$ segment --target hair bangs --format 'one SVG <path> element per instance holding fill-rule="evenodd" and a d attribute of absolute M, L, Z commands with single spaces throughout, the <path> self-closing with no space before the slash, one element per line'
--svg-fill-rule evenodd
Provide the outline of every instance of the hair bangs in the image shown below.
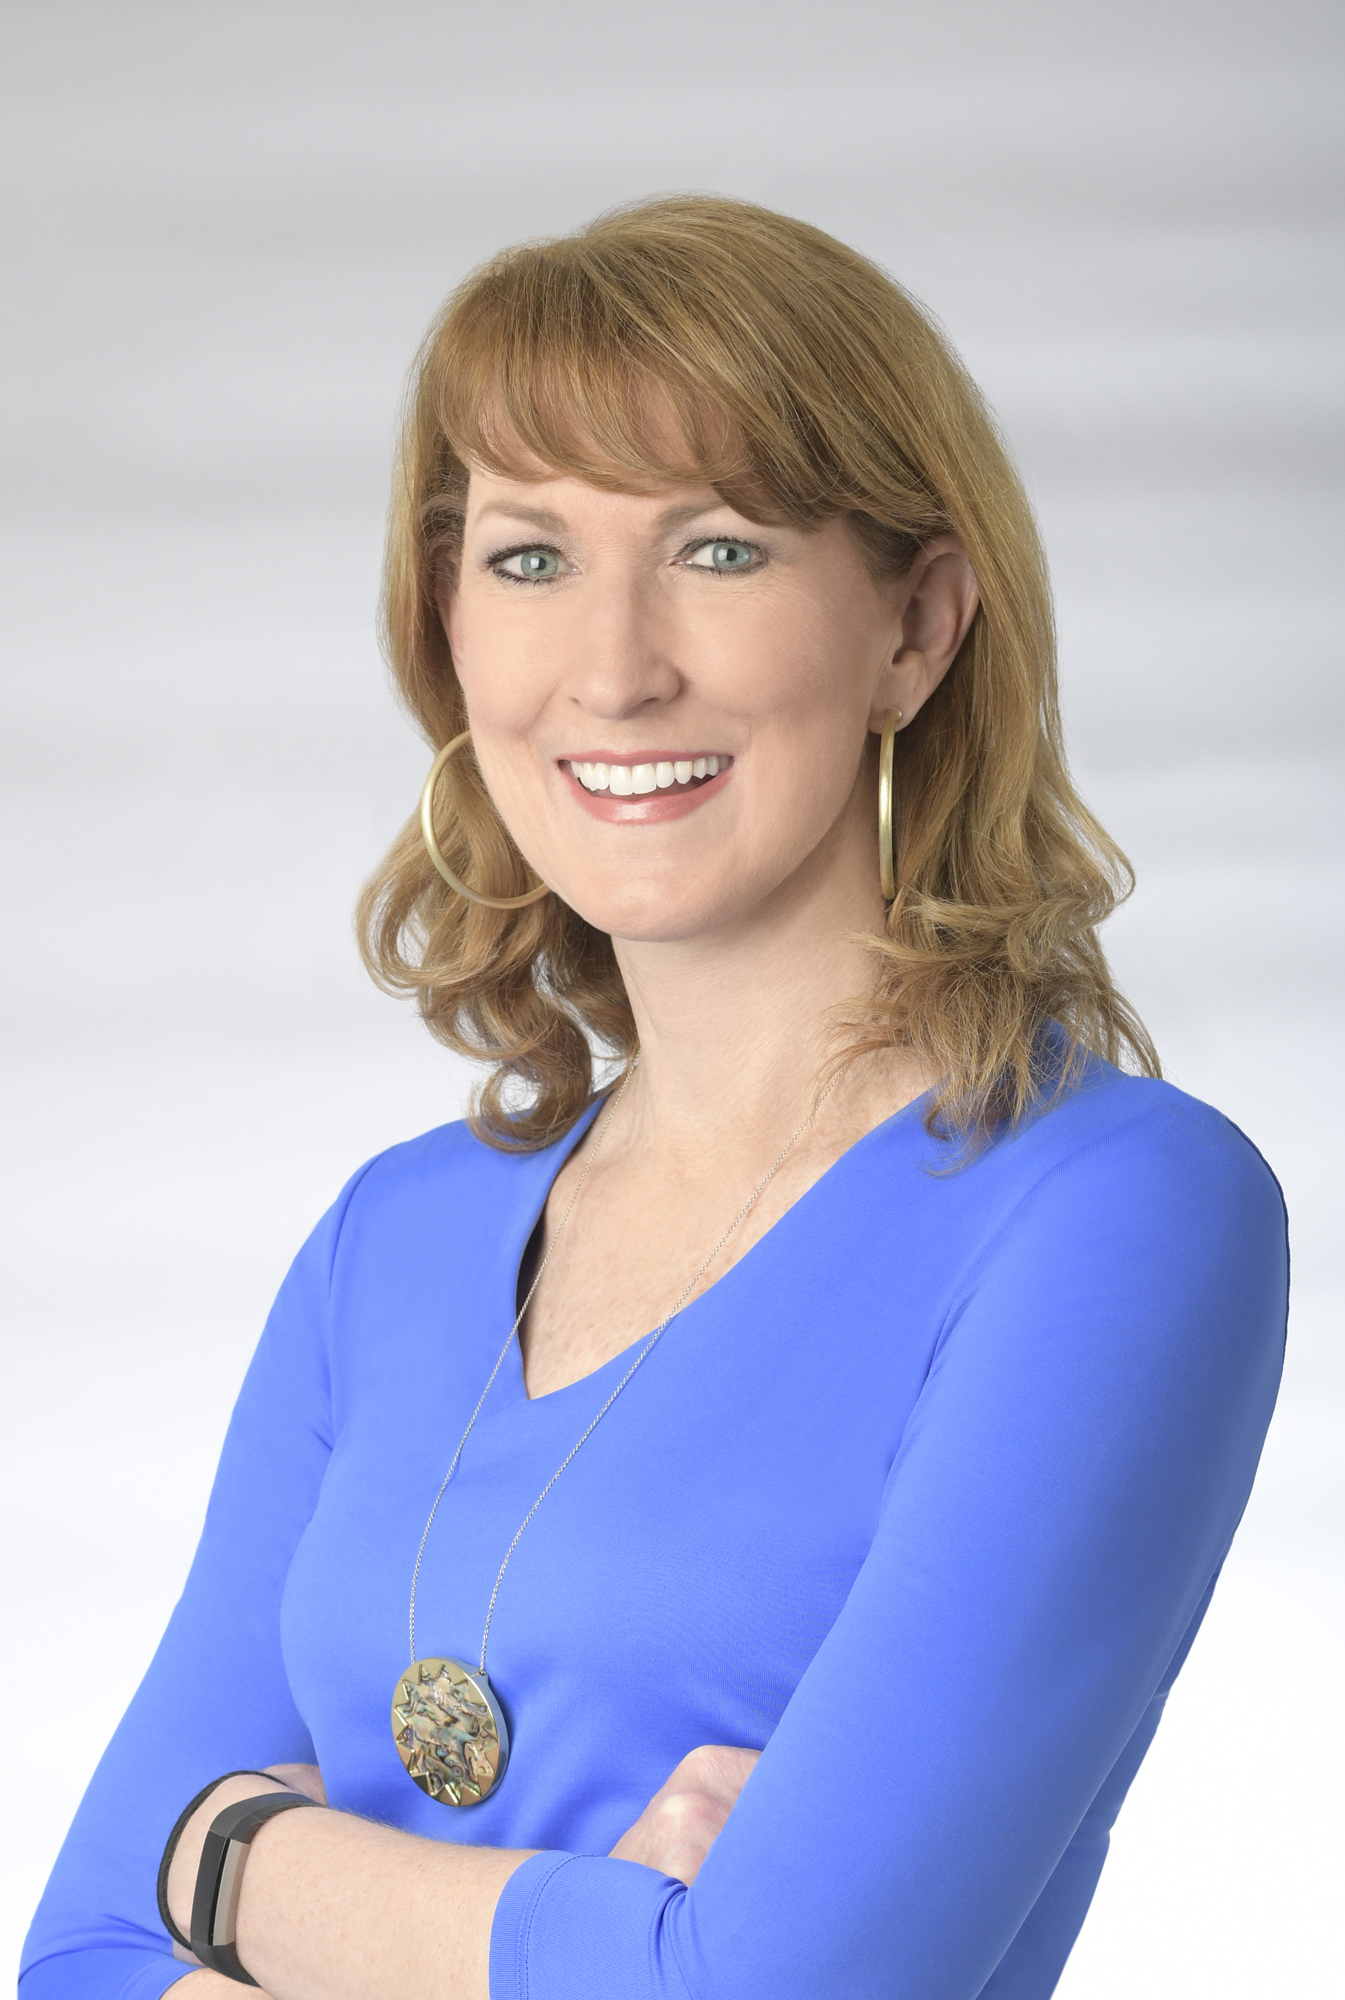
<path fill-rule="evenodd" d="M 897 741 L 898 890 L 873 949 L 877 984 L 853 1008 L 851 1048 L 910 1047 L 941 1080 L 929 1122 L 970 1142 L 1048 1102 L 1062 1080 L 1040 1071 L 1042 1023 L 1057 1021 L 1069 1046 L 1160 1073 L 1152 1042 L 1111 979 L 1096 928 L 1130 888 L 1129 864 L 1076 795 L 1066 765 L 1058 710 L 1050 586 L 1030 504 L 990 412 L 936 322 L 886 273 L 814 227 L 742 202 L 680 196 L 605 215 L 570 237 L 507 249 L 461 285 L 424 341 L 408 398 L 389 526 L 384 603 L 386 646 L 404 700 L 436 747 L 469 725 L 438 605 L 439 587 L 460 553 L 471 465 L 534 481 L 565 473 L 594 485 L 637 492 L 676 482 L 707 483 L 750 518 L 816 524 L 844 513 L 876 573 L 900 573 L 932 535 L 951 530 L 969 554 L 981 603 L 952 670 Z M 632 1057 L 636 1025 L 610 940 L 557 899 L 511 911 L 464 905 L 430 865 L 414 815 L 361 900 L 365 961 L 388 990 L 414 993 L 430 1029 L 449 1046 L 492 1065 L 473 1114 L 477 1130 L 498 1146 L 542 1146 L 571 1125 L 589 1099 L 596 1056 Z M 471 761 L 463 758 L 438 840 L 457 872 L 496 896 L 520 895 L 531 877 Z"/>
<path fill-rule="evenodd" d="M 678 482 L 706 483 L 756 501 L 770 500 L 763 453 L 754 453 L 711 370 L 693 370 L 671 340 L 656 341 L 623 308 L 623 301 L 581 268 L 557 269 L 539 253 L 517 253 L 444 323 L 439 336 L 436 419 L 461 468 L 476 464 L 507 477 L 527 479 L 566 474 L 607 489 L 643 491 Z"/>

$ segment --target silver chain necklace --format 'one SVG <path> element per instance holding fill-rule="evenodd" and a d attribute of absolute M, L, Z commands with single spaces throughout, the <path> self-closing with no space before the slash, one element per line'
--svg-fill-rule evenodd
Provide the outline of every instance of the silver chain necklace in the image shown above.
<path fill-rule="evenodd" d="M 477 1667 L 450 1657 L 417 1658 L 415 1640 L 416 1594 L 423 1556 L 433 1522 L 472 1430 L 583 1189 L 638 1064 L 635 1057 L 604 1115 L 589 1157 L 465 1429 L 429 1513 L 414 1562 L 409 1609 L 410 1667 L 399 1677 L 392 1705 L 392 1731 L 399 1755 L 410 1777 L 432 1800 L 458 1807 L 479 1804 L 499 1786 L 509 1759 L 509 1740 L 505 1717 L 486 1672 L 486 1654 L 492 1620 L 503 1578 L 519 1542 L 549 1493 L 640 1368 L 813 1121 L 835 1078 L 828 1083 L 809 1113 L 718 1241 L 534 1501 L 504 1555 L 489 1600 Z"/>

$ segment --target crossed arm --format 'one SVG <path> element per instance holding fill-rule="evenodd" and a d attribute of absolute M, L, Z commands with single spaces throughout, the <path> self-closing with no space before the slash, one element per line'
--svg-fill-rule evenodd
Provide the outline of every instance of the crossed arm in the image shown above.
<path fill-rule="evenodd" d="M 244 1876 L 236 1940 L 242 1962 L 272 2000 L 488 2000 L 492 1971 L 499 2000 L 663 2000 L 701 1989 L 742 2000 L 920 2000 L 987 1989 L 1048 1991 L 1079 1925 L 1115 1817 L 1244 1506 L 1278 1381 L 1283 1327 L 1283 1217 L 1272 1184 L 1240 1141 L 1156 1098 L 1157 1120 L 1134 1120 L 1134 1144 L 1087 1147 L 1035 1182 L 967 1278 L 894 1458 L 871 1541 L 840 1613 L 770 1729 L 759 1766 L 747 1752 L 695 1751 L 616 1845 L 611 1859 L 550 1844 L 542 1855 L 429 1841 L 337 1811 L 284 1813 L 259 1830 Z M 226 2000 L 216 1975 L 167 1963 L 150 1914 L 156 1845 L 203 1776 L 258 1755 L 312 1755 L 279 1646 L 278 1600 L 331 1448 L 288 1380 L 310 1353 L 281 1321 L 250 1373 L 193 1577 L 160 1655 L 110 1749 L 60 1860 L 28 1951 L 31 2000 L 76 2000 L 110 1990 L 154 2000 L 168 1977 L 193 1987 L 181 2000 Z M 207 1801 L 186 1831 L 169 1891 L 175 1922 L 184 1927 L 205 1824 L 266 1781 L 245 1776 Z M 184 1731 L 166 1740 L 161 1716 L 207 1666 L 239 1659 L 244 1696 L 221 1713 L 178 1705 Z M 280 1463 L 289 1483 L 269 1487 L 261 1544 L 238 1533 L 242 1504 Z M 839 1690 L 856 1728 L 820 1785 L 799 1782 L 835 1740 Z"/>
<path fill-rule="evenodd" d="M 255 1835 L 244 1876 L 237 1922 L 238 1956 L 265 1992 L 279 2000 L 489 2000 L 489 1943 L 495 1907 L 507 1879 L 531 1852 L 436 1842 L 337 1811 L 280 1813 Z M 613 1856 L 692 1883 L 760 1753 L 723 1746 L 705 1746 L 687 1755 L 611 1852 Z M 186 1933 L 199 1858 L 209 1824 L 224 1807 L 271 1790 L 294 1789 L 325 1805 L 321 1776 L 315 1765 L 276 1765 L 269 1780 L 244 1775 L 227 1779 L 203 1802 L 182 1833 L 169 1875 L 168 1900 L 176 1924 Z M 181 2000 L 231 2000 L 236 1983 L 202 1968 L 177 1983 Z"/>

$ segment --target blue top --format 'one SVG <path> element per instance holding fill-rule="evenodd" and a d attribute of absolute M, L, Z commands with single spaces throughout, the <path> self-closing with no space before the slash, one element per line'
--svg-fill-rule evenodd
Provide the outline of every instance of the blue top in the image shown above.
<path fill-rule="evenodd" d="M 514 1315 L 519 1260 L 575 1133 L 540 1154 L 506 1156 L 452 1124 L 379 1156 L 353 1179 L 297 1257 L 265 1331 L 233 1415 L 196 1560 L 162 1643 L 87 1792 L 29 1936 L 23 2000 L 151 2000 L 182 1974 L 155 1915 L 155 1865 L 175 1815 L 214 1774 L 281 1761 L 318 1761 L 332 1804 L 439 1839 L 543 1849 L 509 1880 L 491 1934 L 491 2000 L 1042 2000 L 1052 1991 L 1095 1888 L 1114 1817 L 1147 1747 L 1245 1505 L 1278 1385 L 1286 1303 L 1286 1233 L 1279 1191 L 1259 1155 L 1225 1118 L 1172 1088 L 1092 1063 L 1083 1088 L 953 1173 L 912 1105 L 856 1143 L 736 1265 L 680 1316 L 537 1513 L 508 1569 L 493 1622 L 488 1665 L 512 1732 L 512 1759 L 497 1792 L 469 1812 L 435 1805 L 405 1775 L 389 1730 L 391 1692 L 406 1663 L 410 1572 L 428 1509 Z M 530 1402 L 515 1349 L 502 1368 L 429 1537 L 417 1605 L 419 1651 L 475 1659 L 497 1566 L 537 1494 L 628 1365 L 629 1352 L 572 1385 Z M 765 1751 L 693 1888 L 605 1854 L 687 1751 L 710 1742 Z"/>

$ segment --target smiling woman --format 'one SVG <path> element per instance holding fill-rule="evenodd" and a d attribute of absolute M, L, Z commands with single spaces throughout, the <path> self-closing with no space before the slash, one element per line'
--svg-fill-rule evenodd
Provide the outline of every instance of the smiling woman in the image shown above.
<path fill-rule="evenodd" d="M 1112 986 L 1097 935 L 1128 870 L 1071 788 L 1060 745 L 1047 580 L 1027 502 L 976 391 L 923 312 L 861 257 L 805 225 L 733 202 L 683 199 L 627 210 L 562 241 L 509 251 L 465 283 L 425 342 L 410 398 L 388 546 L 386 636 L 402 693 L 436 752 L 420 806 L 361 905 L 369 963 L 387 987 L 413 991 L 433 1032 L 487 1064 L 473 1118 L 396 1147 L 357 1172 L 292 1266 L 234 1412 L 197 1561 L 163 1644 L 84 1801 L 28 1941 L 24 2000 L 154 1996 L 183 1977 L 198 2000 L 241 1980 L 296 2000 L 1047 2000 L 1085 1915 L 1116 1817 L 1203 1615 L 1249 1491 L 1279 1379 L 1287 1272 L 1282 1206 L 1267 1167 L 1228 1121 L 1161 1082 L 1147 1036 Z"/>
<path fill-rule="evenodd" d="M 1061 752 L 1049 586 L 1029 505 L 981 397 L 934 326 L 906 294 L 857 254 L 807 226 L 742 204 L 677 200 L 615 214 L 572 239 L 508 251 L 467 282 L 425 340 L 410 397 L 389 542 L 386 630 L 390 656 L 407 704 L 436 744 L 474 724 L 478 769 L 463 765 L 442 837 L 454 872 L 493 894 L 517 894 L 542 863 L 531 788 L 510 788 L 484 705 L 500 668 L 478 673 L 474 620 L 496 583 L 523 601 L 495 613 L 511 661 L 520 642 L 564 672 L 645 674 L 636 706 L 604 719 L 607 740 L 552 741 L 549 754 L 609 766 L 609 804 L 642 765 L 729 754 L 750 730 L 753 749 L 711 817 L 640 880 L 653 905 L 701 875 L 680 866 L 691 842 L 716 855 L 720 901 L 736 868 L 747 900 L 764 886 L 722 825 L 730 814 L 761 857 L 805 797 L 818 809 L 778 858 L 799 860 L 851 791 L 876 796 L 875 732 L 885 708 L 903 710 L 896 766 L 896 897 L 854 914 L 872 953 L 855 986 L 854 1046 L 917 1049 L 938 1081 L 928 1115 L 969 1136 L 1029 1108 L 1043 1090 L 1040 1029 L 1050 1019 L 1064 1027 L 1069 1054 L 1048 1073 L 1057 1089 L 1083 1049 L 1158 1072 L 1149 1039 L 1111 983 L 1095 932 L 1129 882 L 1128 865 L 1073 792 Z M 454 1048 L 491 1059 L 476 1126 L 499 1144 L 549 1144 L 588 1100 L 593 1042 L 622 1057 L 636 1046 L 629 999 L 610 944 L 614 912 L 562 893 L 525 914 L 490 920 L 445 892 L 411 823 L 362 908 L 370 967 L 391 989 L 414 989 L 430 1027 Z M 900 668 L 884 655 L 885 622 L 944 618 L 938 635 L 909 629 Z M 646 743 L 629 729 L 656 709 L 672 733 Z M 875 646 L 888 671 L 880 688 L 863 649 Z M 692 674 L 686 644 L 706 653 L 707 674 Z M 792 775 L 766 766 L 779 755 L 800 759 Z M 609 579 L 623 563 L 629 575 L 619 602 Z"/>

